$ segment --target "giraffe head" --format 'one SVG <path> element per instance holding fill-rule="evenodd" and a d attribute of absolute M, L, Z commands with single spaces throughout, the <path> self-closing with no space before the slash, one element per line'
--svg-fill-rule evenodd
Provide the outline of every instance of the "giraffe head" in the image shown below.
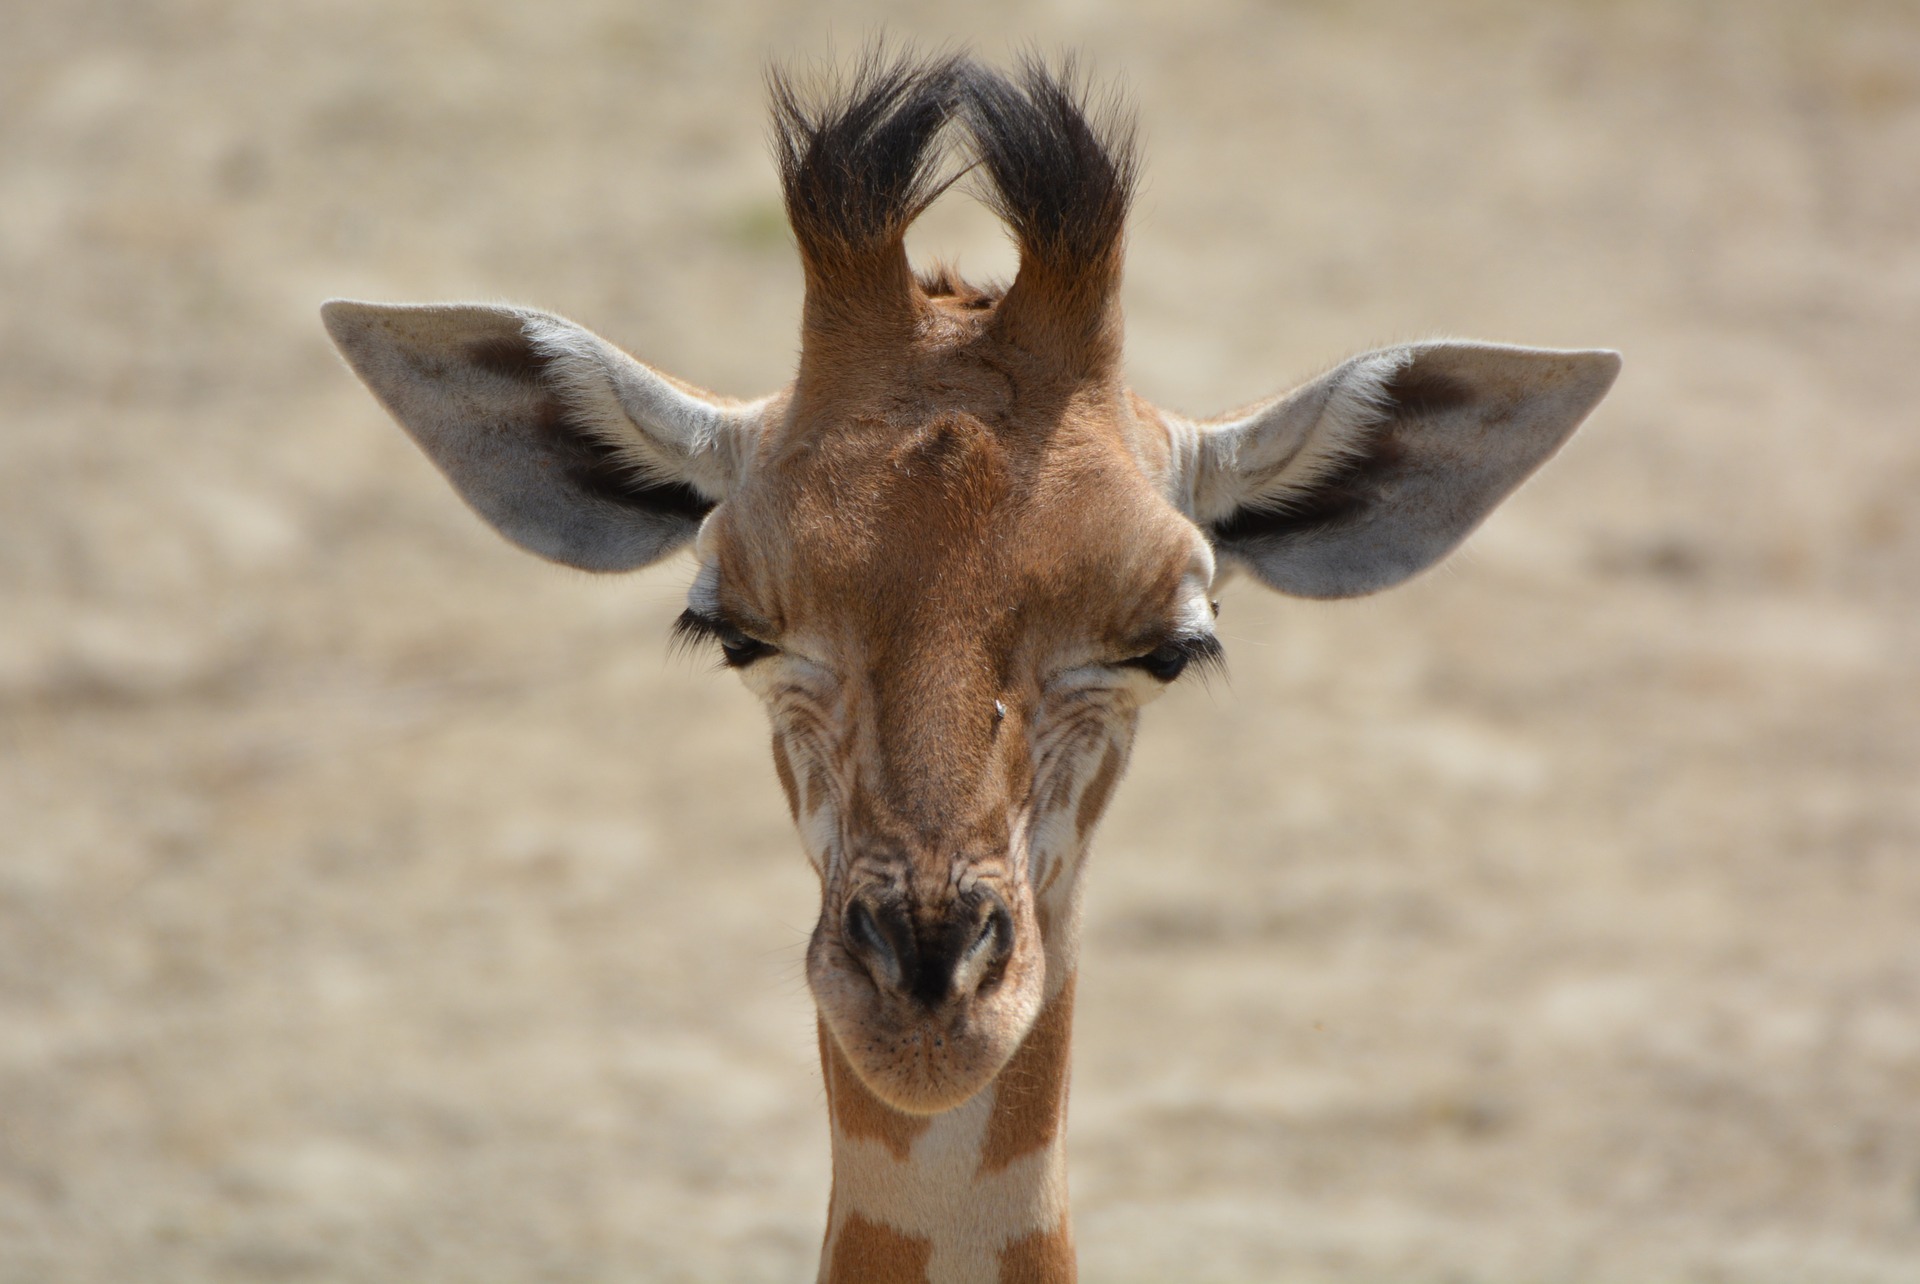
<path fill-rule="evenodd" d="M 1073 79 L 1032 64 L 1010 79 L 957 58 L 869 60 L 846 88 L 810 99 L 774 78 L 775 150 L 806 281 L 799 371 L 789 387 L 754 403 L 717 398 L 652 369 L 560 317 L 506 307 L 327 304 L 326 325 L 355 370 L 480 514 L 526 549 L 590 571 L 632 570 L 691 543 L 698 563 L 680 633 L 711 641 L 770 711 L 774 765 L 823 893 L 806 967 L 825 1030 L 867 1089 L 894 1109 L 926 1115 L 959 1105 L 995 1079 L 1074 967 L 1081 855 L 1126 761 L 1140 708 L 1172 682 L 1220 659 L 1211 594 L 1222 566 L 1240 566 L 1277 591 L 1318 598 L 1365 594 L 1401 581 L 1442 557 L 1563 442 L 1613 382 L 1618 357 L 1447 341 L 1365 353 L 1276 399 L 1209 421 L 1186 420 L 1135 397 L 1122 382 L 1119 279 L 1134 164 L 1129 132 L 1117 112 L 1089 115 Z M 948 183 L 943 157 L 955 141 L 977 163 L 981 192 L 1017 240 L 1021 266 L 1006 289 L 975 289 L 943 269 L 916 277 L 903 247 L 905 228 Z"/>

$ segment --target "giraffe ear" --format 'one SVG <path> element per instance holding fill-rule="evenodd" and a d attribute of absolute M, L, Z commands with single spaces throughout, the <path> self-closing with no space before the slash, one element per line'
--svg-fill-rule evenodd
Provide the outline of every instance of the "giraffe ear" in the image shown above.
<path fill-rule="evenodd" d="M 1240 562 L 1281 593 L 1317 598 L 1351 597 L 1390 587 L 1440 560 L 1565 441 L 1610 388 L 1621 365 L 1616 352 L 1562 351 L 1449 341 L 1396 346 L 1355 357 L 1317 379 L 1241 414 L 1200 425 L 1191 515 L 1211 535 L 1222 558 Z"/>
<path fill-rule="evenodd" d="M 542 312 L 491 305 L 383 305 L 334 299 L 322 307 L 323 324 L 351 367 L 476 512 L 514 543 L 551 560 L 593 571 L 628 571 L 661 559 L 691 538 L 703 517 L 724 497 L 759 426 L 764 403 L 733 405 L 670 379 L 575 324 Z"/>

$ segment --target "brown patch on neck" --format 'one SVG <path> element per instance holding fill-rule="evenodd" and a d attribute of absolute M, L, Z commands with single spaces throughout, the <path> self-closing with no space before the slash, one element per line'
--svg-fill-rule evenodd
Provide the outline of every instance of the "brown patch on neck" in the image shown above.
<path fill-rule="evenodd" d="M 1069 1284 L 1077 1279 L 1077 1267 L 1070 1223 L 1064 1215 L 1059 1224 L 1050 1230 L 1037 1231 L 1009 1244 L 1001 1255 L 998 1284 Z"/>
<path fill-rule="evenodd" d="M 1060 1131 L 1064 1117 L 1068 1080 L 1074 977 L 1069 977 L 1057 995 L 1046 1005 L 1026 1039 L 995 1081 L 995 1098 L 979 1167 L 982 1174 L 997 1172 L 1022 1157 L 1051 1144 Z"/>
<path fill-rule="evenodd" d="M 881 1101 L 861 1082 L 834 1038 L 822 1022 L 817 1022 L 823 1071 L 832 1125 L 850 1139 L 870 1139 L 880 1141 L 898 1161 L 908 1158 L 913 1142 L 931 1126 L 931 1117 L 913 1116 L 897 1110 Z"/>
<path fill-rule="evenodd" d="M 1093 826 L 1101 816 L 1118 780 L 1123 759 L 1119 744 L 1110 744 L 1100 765 L 1083 794 L 1076 813 L 1076 835 L 1084 842 Z"/>
<path fill-rule="evenodd" d="M 882 1224 L 870 1221 L 856 1213 L 850 1213 L 835 1242 L 825 1284 L 926 1284 L 932 1250 L 931 1240 L 908 1236 Z"/>
<path fill-rule="evenodd" d="M 797 783 L 783 736 L 776 732 L 772 738 L 772 755 L 777 776 L 788 803 L 790 813 L 795 823 L 799 823 L 801 807 Z"/>

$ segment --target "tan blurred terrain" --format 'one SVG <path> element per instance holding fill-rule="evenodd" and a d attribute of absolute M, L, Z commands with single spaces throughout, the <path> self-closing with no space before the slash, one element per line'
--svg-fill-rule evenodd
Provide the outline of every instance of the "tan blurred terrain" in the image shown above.
<path fill-rule="evenodd" d="M 1287 604 L 1241 583 L 1224 595 L 1232 676 L 1158 704 L 1095 856 L 1078 1024 L 1072 1145 L 1082 1272 L 1090 1282 L 1920 1281 L 1920 11 L 1906 3 L 1256 4 L 690 5 L 76 0 L 7 8 L 0 48 L 0 1281 L 767 1281 L 811 1278 L 827 1188 L 824 1115 L 800 951 L 818 900 L 777 796 L 758 708 L 733 680 L 665 651 L 688 563 L 606 581 L 538 564 L 483 529 L 332 357 L 314 314 L 321 298 L 512 298 L 566 313 L 685 378 L 747 396 L 783 382 L 794 355 L 799 288 L 763 143 L 762 62 L 853 49 L 882 17 L 895 37 L 1080 48 L 1138 97 L 1148 161 L 1128 280 L 1131 372 L 1145 395 L 1199 413 L 1265 396 L 1355 349 L 1432 332 L 1625 351 L 1626 375 L 1581 436 L 1442 572 L 1361 604 Z M 954 200 L 930 214 L 915 243 L 989 276 L 1011 260 L 985 213 Z"/>

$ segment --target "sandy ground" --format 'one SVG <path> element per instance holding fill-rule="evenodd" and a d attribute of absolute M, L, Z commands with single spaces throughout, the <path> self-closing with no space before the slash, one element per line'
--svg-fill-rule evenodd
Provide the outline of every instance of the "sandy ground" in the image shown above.
<path fill-rule="evenodd" d="M 483 530 L 333 359 L 314 316 L 322 297 L 519 299 L 568 313 L 688 379 L 747 395 L 783 382 L 793 359 L 799 287 L 763 146 L 762 61 L 851 50 L 882 16 L 896 36 L 1079 48 L 1134 87 L 1149 151 L 1127 292 L 1134 383 L 1170 406 L 1207 412 L 1268 394 L 1354 349 L 1433 332 L 1625 351 L 1626 376 L 1582 435 L 1444 570 L 1378 600 L 1305 606 L 1237 584 L 1225 594 L 1232 677 L 1159 704 L 1095 856 L 1078 1021 L 1072 1147 L 1082 1266 L 1089 1281 L 1894 1282 L 1920 1281 L 1920 351 L 1920 12 L 1907 3 L 1229 4 L 853 5 L 75 0 L 6 10 L 0 85 L 0 1281 L 765 1281 L 810 1278 L 827 1188 L 824 1115 L 799 954 L 817 899 L 776 795 L 759 711 L 732 679 L 665 652 L 688 564 L 609 582 L 539 565 Z M 915 243 L 988 275 L 1011 261 L 990 219 L 960 201 L 934 211 Z"/>

